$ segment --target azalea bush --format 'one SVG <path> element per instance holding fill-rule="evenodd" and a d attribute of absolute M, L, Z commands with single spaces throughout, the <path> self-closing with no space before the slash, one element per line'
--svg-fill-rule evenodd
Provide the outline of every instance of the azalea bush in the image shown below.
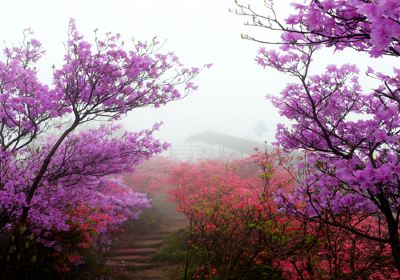
<path fill-rule="evenodd" d="M 284 154 L 278 150 L 270 152 L 259 152 L 249 158 L 232 162 L 208 161 L 196 163 L 184 163 L 173 168 L 170 182 L 176 187 L 170 191 L 172 199 L 177 205 L 177 209 L 186 215 L 189 220 L 187 239 L 188 245 L 184 275 L 184 279 L 397 279 L 396 269 L 391 263 L 390 248 L 384 244 L 372 243 L 367 240 L 345 230 L 305 219 L 293 211 L 283 211 L 280 207 L 286 197 L 282 193 L 296 195 L 295 183 L 297 170 L 292 169 L 300 159 Z M 349 219 L 354 223 L 359 220 L 361 227 L 372 233 L 380 229 L 373 219 L 368 221 L 361 217 L 348 212 L 335 218 L 344 222 Z M 297 203 L 296 211 L 304 211 L 305 203 Z"/>
<path fill-rule="evenodd" d="M 152 137 L 159 124 L 150 129 L 137 132 L 125 132 L 112 122 L 120 119 L 133 109 L 152 106 L 158 107 L 172 101 L 180 99 L 197 87 L 191 81 L 201 69 L 184 67 L 173 53 L 160 53 L 155 40 L 149 43 L 135 41 L 126 49 L 119 34 L 106 33 L 102 38 L 96 34 L 93 42 L 87 41 L 77 30 L 75 22 L 71 19 L 65 48 L 64 65 L 54 68 L 52 84 L 46 85 L 37 78 L 37 63 L 45 53 L 39 41 L 33 38 L 30 31 L 25 32 L 21 45 L 3 50 L 4 57 L 0 62 L 0 249 L 0 275 L 10 277 L 35 277 L 32 271 L 40 271 L 40 265 L 49 262 L 56 262 L 58 271 L 69 271 L 70 265 L 84 262 L 82 250 L 88 248 L 99 249 L 108 242 L 107 234 L 129 218 L 136 219 L 142 209 L 149 207 L 149 199 L 144 195 L 126 187 L 120 178 L 124 172 L 132 172 L 138 164 L 165 150 L 169 146 Z M 99 126 L 84 130 L 83 126 L 96 121 L 104 122 Z"/>
<path fill-rule="evenodd" d="M 177 205 L 177 209 L 186 215 L 189 220 L 188 238 L 189 250 L 186 261 L 185 277 L 192 279 L 246 279 L 254 279 L 264 273 L 269 277 L 278 277 L 281 273 L 280 268 L 275 265 L 274 261 L 281 253 L 279 247 L 286 243 L 290 238 L 287 232 L 291 224 L 284 216 L 278 213 L 264 191 L 263 180 L 280 181 L 274 176 L 267 176 L 260 171 L 254 161 L 256 159 L 260 160 L 260 155 L 253 158 L 229 163 L 214 161 L 208 161 L 197 163 L 184 163 L 172 170 L 170 183 L 176 187 L 170 191 L 172 199 Z M 282 188 L 287 188 L 291 181 L 280 178 Z M 274 170 L 276 162 L 265 160 L 271 165 L 263 165 Z M 261 264 L 265 266 L 261 272 L 257 272 L 255 268 Z M 267 190 L 272 193 L 273 188 Z"/>
<path fill-rule="evenodd" d="M 57 251 L 52 254 L 57 260 L 57 265 L 56 270 L 60 272 L 67 272 L 72 269 L 77 265 L 84 263 L 86 254 L 91 253 L 90 250 L 96 250 L 102 253 L 106 250 L 112 241 L 111 234 L 120 230 L 120 226 L 129 219 L 136 220 L 143 209 L 150 208 L 150 202 L 146 195 L 142 193 L 134 193 L 125 185 L 117 181 L 112 181 L 103 186 L 102 195 L 109 195 L 107 199 L 103 198 L 97 205 L 91 205 L 80 202 L 75 204 L 72 208 L 67 208 L 66 213 L 69 217 L 67 224 L 70 226 L 68 232 L 52 232 L 49 237 L 54 236 L 57 244 L 56 247 Z"/>

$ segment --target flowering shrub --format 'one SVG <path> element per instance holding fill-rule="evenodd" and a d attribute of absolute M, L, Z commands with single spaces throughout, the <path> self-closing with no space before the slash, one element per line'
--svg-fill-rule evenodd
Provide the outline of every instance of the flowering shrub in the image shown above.
<path fill-rule="evenodd" d="M 46 237 L 54 236 L 56 240 L 55 251 L 52 255 L 57 258 L 57 271 L 68 272 L 71 268 L 84 262 L 88 249 L 99 251 L 106 250 L 111 241 L 111 233 L 119 229 L 120 225 L 129 219 L 137 219 L 141 210 L 150 207 L 150 202 L 145 194 L 133 192 L 126 186 L 119 182 L 114 180 L 107 181 L 99 195 L 104 196 L 95 203 L 89 204 L 83 200 L 78 202 L 74 205 L 68 205 L 65 210 L 65 214 L 68 216 L 67 223 L 69 226 L 69 231 L 64 233 L 55 231 L 50 232 Z"/>
<path fill-rule="evenodd" d="M 176 187 L 169 192 L 177 205 L 177 209 L 186 215 L 190 221 L 188 242 L 190 247 L 187 263 L 193 262 L 186 269 L 186 277 L 196 279 L 362 279 L 398 279 L 398 275 L 390 260 L 390 249 L 387 245 L 374 243 L 342 229 L 301 218 L 294 212 L 280 212 L 278 206 L 285 197 L 278 195 L 283 192 L 293 192 L 294 184 L 289 174 L 295 170 L 282 168 L 293 164 L 292 159 L 278 150 L 267 153 L 258 153 L 248 159 L 227 163 L 212 161 L 179 165 L 173 169 L 170 182 Z M 343 222 L 360 223 L 360 227 L 368 229 L 371 233 L 380 229 L 373 219 L 367 220 L 363 217 L 347 213 L 335 217 Z M 294 210 L 302 211 L 304 204 L 298 204 Z"/>
<path fill-rule="evenodd" d="M 274 268 L 273 263 L 278 246 L 286 239 L 286 231 L 290 224 L 280 215 L 263 195 L 263 188 L 259 177 L 262 173 L 258 171 L 256 164 L 251 165 L 247 159 L 231 163 L 226 163 L 215 161 L 208 161 L 195 164 L 182 164 L 173 170 L 170 181 L 176 188 L 170 191 L 172 199 L 176 202 L 178 211 L 183 212 L 190 220 L 189 235 L 189 242 L 192 250 L 193 258 L 197 259 L 192 277 L 202 279 L 227 279 L 233 277 L 240 279 L 249 274 L 258 263 L 269 264 L 269 277 L 280 272 Z M 272 238 L 275 242 L 267 242 Z"/>

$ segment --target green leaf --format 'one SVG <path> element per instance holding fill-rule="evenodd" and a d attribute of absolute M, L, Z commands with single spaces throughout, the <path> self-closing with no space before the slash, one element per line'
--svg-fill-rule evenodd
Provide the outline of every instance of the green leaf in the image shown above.
<path fill-rule="evenodd" d="M 257 224 L 255 223 L 250 223 L 248 224 L 249 228 L 253 228 L 257 226 Z"/>
<path fill-rule="evenodd" d="M 204 211 L 206 215 L 210 215 L 212 213 L 212 209 L 210 208 L 205 208 Z"/>
<path fill-rule="evenodd" d="M 16 246 L 14 245 L 12 245 L 9 250 L 10 253 L 14 253 L 16 250 Z"/>
<path fill-rule="evenodd" d="M 25 225 L 21 225 L 19 229 L 20 233 L 23 234 L 26 230 L 27 229 Z"/>

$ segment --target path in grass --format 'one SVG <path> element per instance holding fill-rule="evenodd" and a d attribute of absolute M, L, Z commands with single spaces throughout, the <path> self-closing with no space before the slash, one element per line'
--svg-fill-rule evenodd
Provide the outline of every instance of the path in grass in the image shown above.
<path fill-rule="evenodd" d="M 177 279 L 181 266 L 180 264 L 168 263 L 154 260 L 154 257 L 160 249 L 169 236 L 180 229 L 185 228 L 187 223 L 184 217 L 172 210 L 170 205 L 163 205 L 162 209 L 158 208 L 158 216 L 154 218 L 154 212 L 151 211 L 146 214 L 152 216 L 141 218 L 144 224 L 150 219 L 154 219 L 157 224 L 153 225 L 142 224 L 141 220 L 137 221 L 129 227 L 125 227 L 125 232 L 117 234 L 106 259 L 106 265 L 112 270 L 114 279 L 123 280 L 138 280 L 163 279 L 161 280 Z"/>

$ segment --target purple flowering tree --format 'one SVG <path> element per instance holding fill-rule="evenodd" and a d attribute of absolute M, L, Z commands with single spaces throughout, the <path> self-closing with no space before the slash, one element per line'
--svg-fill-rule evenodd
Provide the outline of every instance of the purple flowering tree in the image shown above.
<path fill-rule="evenodd" d="M 267 14 L 260 14 L 248 6 L 238 4 L 237 14 L 252 17 L 248 24 L 281 32 L 281 42 L 267 42 L 248 36 L 244 38 L 282 46 L 280 51 L 260 49 L 256 62 L 264 67 L 270 67 L 297 78 L 297 83 L 288 84 L 279 97 L 270 98 L 281 114 L 291 121 L 291 125 L 278 125 L 277 141 L 289 151 L 305 150 L 305 162 L 299 166 L 304 175 L 299 178 L 297 189 L 290 195 L 280 194 L 277 198 L 287 210 L 306 219 L 338 227 L 390 249 L 395 267 L 400 271 L 400 238 L 399 234 L 400 204 L 400 69 L 395 69 L 390 75 L 377 72 L 369 68 L 366 74 L 381 84 L 373 90 L 364 90 L 359 83 L 359 71 L 355 65 L 328 65 L 324 73 L 310 76 L 310 68 L 313 62 L 313 54 L 322 46 L 333 47 L 337 50 L 349 48 L 370 53 L 372 57 L 387 55 L 397 57 L 400 53 L 400 2 L 393 0 L 312 0 L 293 4 L 297 12 L 281 22 L 270 0 L 266 2 Z"/>
<path fill-rule="evenodd" d="M 182 98 L 197 87 L 190 81 L 200 72 L 199 68 L 185 68 L 173 53 L 160 53 L 157 40 L 150 43 L 134 42 L 129 50 L 123 48 L 123 42 L 118 34 L 107 33 L 103 39 L 96 37 L 93 43 L 89 43 L 78 32 L 72 19 L 69 26 L 69 36 L 65 46 L 64 65 L 54 69 L 52 85 L 44 85 L 37 77 L 36 63 L 45 54 L 40 44 L 28 31 L 21 46 L 3 49 L 4 58 L 0 63 L 0 233 L 8 258 L 18 251 L 18 241 L 28 232 L 34 234 L 36 239 L 50 246 L 56 246 L 55 241 L 48 238 L 51 231 L 69 231 L 67 210 L 80 203 L 94 207 L 108 206 L 120 216 L 136 217 L 140 208 L 148 207 L 149 202 L 145 196 L 130 191 L 121 197 L 103 187 L 114 180 L 116 175 L 133 169 L 138 163 L 166 149 L 168 145 L 153 138 L 152 133 L 158 129 L 158 124 L 151 129 L 135 133 L 123 132 L 111 121 L 120 119 L 133 109 L 152 106 L 157 107 Z M 88 130 L 78 129 L 83 125 L 97 120 L 106 122 L 101 127 Z"/>

